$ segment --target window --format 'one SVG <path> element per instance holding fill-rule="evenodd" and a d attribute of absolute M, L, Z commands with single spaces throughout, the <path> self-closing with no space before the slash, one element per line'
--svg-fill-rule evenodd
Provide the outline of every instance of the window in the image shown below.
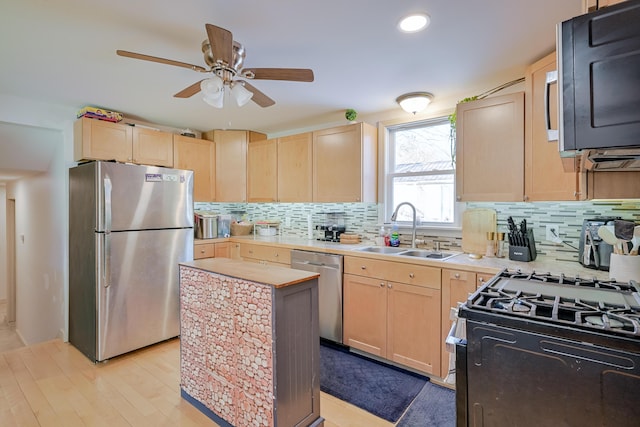
<path fill-rule="evenodd" d="M 458 225 L 456 212 L 455 191 L 455 148 L 451 135 L 451 126 L 447 117 L 387 127 L 389 137 L 388 144 L 388 156 L 386 180 L 385 215 L 387 221 L 400 202 L 410 202 L 415 206 L 419 225 L 437 227 L 453 227 Z M 397 222 L 412 222 L 412 209 L 402 207 L 398 213 Z"/>

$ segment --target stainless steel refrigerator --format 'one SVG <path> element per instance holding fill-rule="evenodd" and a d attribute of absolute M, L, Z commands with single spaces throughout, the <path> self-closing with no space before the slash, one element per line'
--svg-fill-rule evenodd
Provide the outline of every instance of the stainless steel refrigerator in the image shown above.
<path fill-rule="evenodd" d="M 92 361 L 102 361 L 179 335 L 179 301 L 178 262 L 193 260 L 193 171 L 107 162 L 90 162 L 69 169 L 69 341 Z"/>

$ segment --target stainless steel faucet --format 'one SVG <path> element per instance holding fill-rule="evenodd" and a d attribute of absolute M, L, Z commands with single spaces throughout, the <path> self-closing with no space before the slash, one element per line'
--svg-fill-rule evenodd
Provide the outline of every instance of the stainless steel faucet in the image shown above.
<path fill-rule="evenodd" d="M 399 204 L 398 204 L 395 209 L 391 217 L 391 221 L 395 221 L 396 219 L 399 208 L 403 205 L 407 205 L 412 209 L 413 215 L 412 231 L 411 248 L 416 248 L 416 211 L 415 206 L 408 202 L 403 202 Z"/>

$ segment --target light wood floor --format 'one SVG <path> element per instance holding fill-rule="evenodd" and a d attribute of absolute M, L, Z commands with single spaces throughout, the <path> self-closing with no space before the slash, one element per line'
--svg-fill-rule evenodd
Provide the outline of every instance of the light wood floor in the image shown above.
<path fill-rule="evenodd" d="M 71 345 L 60 340 L 55 340 L 0 353 L 0 423 L 1 427 L 18 426 L 22 427 L 39 426 L 49 427 L 98 426 L 116 427 L 121 426 L 216 426 L 213 422 L 180 397 L 179 386 L 179 339 L 174 339 L 95 365 Z M 389 427 L 394 425 L 327 394 L 321 393 L 321 414 L 326 420 L 325 427 Z"/>

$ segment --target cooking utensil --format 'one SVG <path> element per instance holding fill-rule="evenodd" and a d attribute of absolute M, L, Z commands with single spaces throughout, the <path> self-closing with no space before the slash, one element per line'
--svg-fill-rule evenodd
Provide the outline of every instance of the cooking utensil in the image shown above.
<path fill-rule="evenodd" d="M 614 220 L 614 233 L 616 237 L 624 241 L 630 241 L 634 235 L 635 223 L 631 221 L 625 220 Z"/>
<path fill-rule="evenodd" d="M 634 229 L 634 234 L 632 240 L 633 247 L 632 248 L 630 255 L 638 255 L 638 251 L 640 247 L 640 226 L 635 226 Z"/>
<path fill-rule="evenodd" d="M 598 228 L 598 234 L 601 239 L 605 242 L 613 247 L 615 254 L 619 253 L 619 240 L 615 237 L 614 233 L 610 230 L 609 226 L 602 226 Z"/>

